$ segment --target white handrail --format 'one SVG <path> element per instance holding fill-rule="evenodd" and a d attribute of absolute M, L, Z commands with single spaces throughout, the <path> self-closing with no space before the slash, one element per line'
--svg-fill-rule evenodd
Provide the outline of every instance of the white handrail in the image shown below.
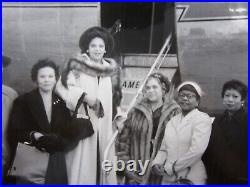
<path fill-rule="evenodd" d="M 161 50 L 154 63 L 151 67 L 143 82 L 139 88 L 136 94 L 130 104 L 127 110 L 128 113 L 131 110 L 135 103 L 140 93 L 141 93 L 144 86 L 148 78 L 152 73 L 155 69 L 155 68 L 159 61 L 162 55 L 166 48 L 167 46 L 167 52 L 166 52 L 167 54 L 171 46 L 169 45 L 170 43 L 170 39 L 171 41 L 172 34 L 170 34 L 166 40 Z M 161 65 L 157 66 L 160 67 L 160 66 Z M 162 60 L 161 63 L 163 62 Z"/>

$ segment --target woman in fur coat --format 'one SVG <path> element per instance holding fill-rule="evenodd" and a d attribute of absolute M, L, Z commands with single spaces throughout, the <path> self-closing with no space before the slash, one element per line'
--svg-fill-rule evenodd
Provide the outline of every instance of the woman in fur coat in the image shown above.
<path fill-rule="evenodd" d="M 68 153 L 67 160 L 68 168 L 69 184 L 116 184 L 116 175 L 113 169 L 108 175 L 105 175 L 102 169 L 103 155 L 105 149 L 109 141 L 113 134 L 112 125 L 112 91 L 111 76 L 116 72 L 117 68 L 116 62 L 112 59 L 103 58 L 105 54 L 110 54 L 114 46 L 114 41 L 112 36 L 106 29 L 99 27 L 92 27 L 83 33 L 80 38 L 79 45 L 81 49 L 81 54 L 77 55 L 69 60 L 65 69 L 57 85 L 57 91 L 65 101 L 68 108 L 72 111 L 74 111 L 79 98 L 84 94 L 85 95 L 84 100 L 88 105 L 88 111 L 94 130 L 94 134 L 88 138 L 80 140 L 74 150 Z M 113 162 L 116 159 L 114 146 L 110 152 L 108 159 Z M 86 115 L 83 105 L 78 111 L 78 115 Z"/>
<path fill-rule="evenodd" d="M 125 183 L 130 184 L 160 184 L 160 178 L 152 175 L 151 170 L 151 163 L 160 147 L 164 132 L 165 127 L 167 122 L 174 116 L 180 112 L 180 107 L 176 103 L 170 96 L 169 92 L 170 88 L 170 84 L 167 78 L 159 73 L 152 73 L 149 77 L 145 85 L 144 92 L 144 96 L 141 101 L 136 104 L 128 115 L 127 119 L 124 123 L 124 127 L 119 135 L 117 148 L 118 152 L 118 159 L 126 161 L 133 160 L 137 162 L 141 160 L 143 164 L 149 162 L 146 172 L 142 175 L 139 174 L 141 168 L 137 168 L 137 171 L 131 172 L 126 170 L 124 173 L 125 177 Z"/>

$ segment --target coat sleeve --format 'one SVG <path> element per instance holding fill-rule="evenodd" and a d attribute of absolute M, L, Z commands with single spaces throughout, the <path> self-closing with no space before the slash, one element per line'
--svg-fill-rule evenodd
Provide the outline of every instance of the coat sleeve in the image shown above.
<path fill-rule="evenodd" d="M 132 116 L 133 116 L 131 111 L 128 115 L 127 119 L 124 123 L 124 126 L 122 130 L 119 134 L 117 145 L 117 155 L 119 160 L 128 161 L 130 159 L 130 155 L 131 137 L 131 130 Z"/>
<path fill-rule="evenodd" d="M 176 172 L 177 172 L 186 168 L 192 165 L 200 159 L 205 151 L 208 145 L 211 132 L 212 125 L 211 124 L 211 120 L 209 116 L 205 115 L 199 118 L 197 118 L 194 122 L 193 127 L 193 131 L 192 135 L 191 144 L 187 152 L 180 157 L 180 158 L 176 160 L 175 166 L 175 168 Z M 168 161 L 165 165 L 164 167 L 166 172 L 170 175 L 173 175 L 172 166 L 175 161 L 175 160 L 173 161 Z"/>
<path fill-rule="evenodd" d="M 165 130 L 163 139 L 159 150 L 155 158 L 152 163 L 152 167 L 154 165 L 160 164 L 158 165 L 164 165 L 165 161 L 166 163 L 167 155 L 167 144 L 165 140 L 166 139 L 165 135 L 166 137 L 166 133 L 168 124 L 167 123 Z M 169 123 L 172 121 L 167 122 Z"/>
<path fill-rule="evenodd" d="M 85 91 L 85 90 L 78 86 L 77 86 L 75 78 L 72 72 L 69 72 L 68 77 L 67 84 L 68 88 L 64 87 L 61 81 L 61 76 L 59 79 L 56 85 L 56 93 L 65 101 L 68 108 L 72 111 L 74 111 L 75 108 L 79 99 Z"/>
<path fill-rule="evenodd" d="M 28 109 L 24 99 L 20 98 L 18 98 L 14 101 L 13 106 L 13 108 L 10 117 L 10 122 L 8 131 L 9 137 L 9 141 L 10 139 L 11 143 L 22 142 L 31 142 L 30 135 L 31 132 L 35 130 L 30 126 L 30 117 L 28 113 Z"/>

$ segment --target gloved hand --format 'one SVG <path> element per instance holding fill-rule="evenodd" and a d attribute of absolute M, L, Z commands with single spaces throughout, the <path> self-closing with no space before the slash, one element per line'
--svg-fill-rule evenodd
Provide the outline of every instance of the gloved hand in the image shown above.
<path fill-rule="evenodd" d="M 165 175 L 164 168 L 164 167 L 158 164 L 154 165 L 153 164 L 152 170 L 153 174 L 160 176 L 164 176 Z"/>
<path fill-rule="evenodd" d="M 96 99 L 96 102 L 93 108 L 93 110 L 94 110 L 97 117 L 100 118 L 104 117 L 104 111 L 101 101 L 98 99 Z"/>
<path fill-rule="evenodd" d="M 46 134 L 38 139 L 38 147 L 43 150 L 44 148 L 46 152 L 52 153 L 59 150 L 60 148 L 60 137 L 59 139 L 58 135 L 52 133 L 50 134 Z"/>
<path fill-rule="evenodd" d="M 98 104 L 97 105 L 97 114 L 98 118 L 100 118 L 104 117 L 104 109 L 101 102 L 98 100 L 97 99 Z"/>

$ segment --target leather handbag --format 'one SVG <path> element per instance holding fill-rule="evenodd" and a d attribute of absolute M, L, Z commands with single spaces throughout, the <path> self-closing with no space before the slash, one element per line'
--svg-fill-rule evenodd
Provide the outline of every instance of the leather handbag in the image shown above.
<path fill-rule="evenodd" d="M 29 144 L 21 143 L 19 142 L 17 146 L 16 153 L 12 166 L 9 172 L 9 176 L 13 176 L 22 181 L 25 183 L 27 183 L 44 184 L 45 182 L 45 177 L 48 165 L 49 159 L 49 153 L 38 150 L 36 147 L 28 145 Z"/>
<path fill-rule="evenodd" d="M 72 135 L 76 141 L 84 139 L 93 135 L 94 134 L 94 130 L 91 122 L 90 119 L 88 112 L 88 110 L 86 102 L 83 102 L 83 99 L 85 95 L 84 93 L 79 99 L 72 117 L 72 120 L 70 124 L 70 127 Z M 86 112 L 86 116 L 82 116 L 76 114 L 78 114 L 78 110 L 83 103 Z"/>
<path fill-rule="evenodd" d="M 189 179 L 187 177 L 191 170 L 191 167 L 189 167 L 188 166 L 187 171 L 184 177 L 179 177 L 177 172 L 176 172 L 175 168 L 176 160 L 172 166 L 172 169 L 175 176 L 175 181 L 170 184 L 181 185 L 193 185 L 194 183 Z"/>

